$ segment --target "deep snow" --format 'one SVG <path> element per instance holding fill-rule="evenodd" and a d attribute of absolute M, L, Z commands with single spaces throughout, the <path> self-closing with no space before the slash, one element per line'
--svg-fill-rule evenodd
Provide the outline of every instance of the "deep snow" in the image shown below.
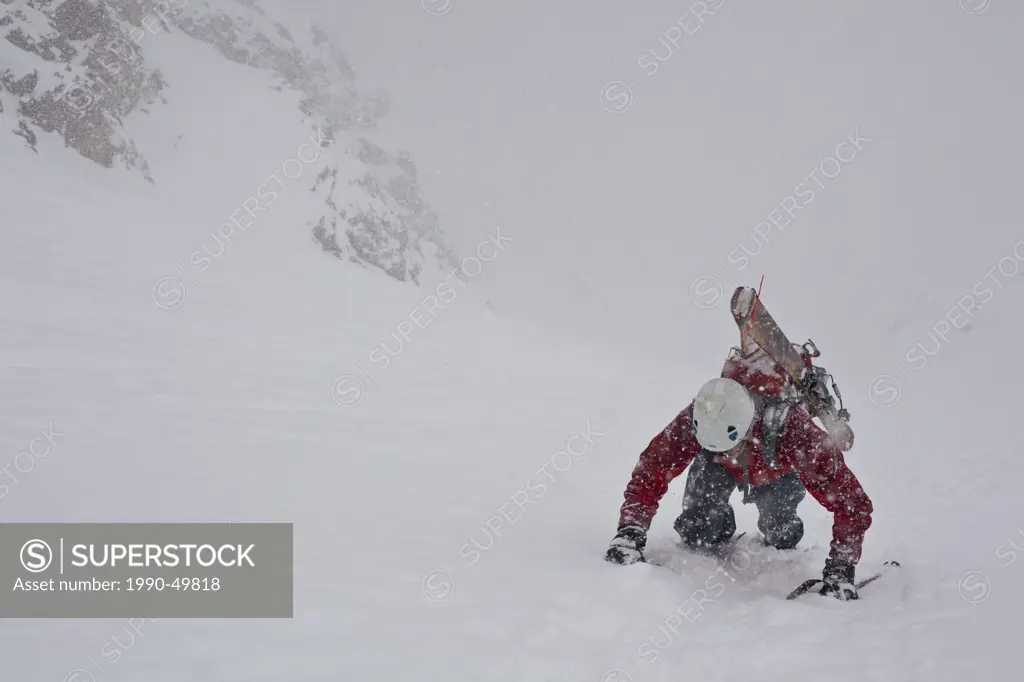
<path fill-rule="evenodd" d="M 784 555 L 742 546 L 725 567 L 675 548 L 672 528 L 684 479 L 675 481 L 652 528 L 649 555 L 669 565 L 614 567 L 601 560 L 614 529 L 623 488 L 642 448 L 719 368 L 735 329 L 724 307 L 699 312 L 702 325 L 674 329 L 680 354 L 651 353 L 639 329 L 632 344 L 549 328 L 489 310 L 483 276 L 453 286 L 424 329 L 404 322 L 438 284 L 410 287 L 319 253 L 295 218 L 305 192 L 290 192 L 192 283 L 175 268 L 309 135 L 287 96 L 271 92 L 262 76 L 164 38 L 148 47 L 173 86 L 165 112 L 126 122 L 154 166 L 155 186 L 123 170 L 101 171 L 45 137 L 36 156 L 11 135 L 0 135 L 0 383 L 0 467 L 10 463 L 1 521 L 293 521 L 296 525 L 295 618 L 287 621 L 2 621 L 3 679 L 39 681 L 483 680 L 792 680 L 950 680 L 1017 673 L 1016 639 L 1024 590 L 1024 515 L 1016 438 L 1020 277 L 993 274 L 991 299 L 972 315 L 970 329 L 953 331 L 919 370 L 905 356 L 917 343 L 932 344 L 939 320 L 1016 246 L 1009 215 L 987 258 L 918 285 L 893 300 L 857 278 L 839 282 L 847 291 L 867 290 L 886 322 L 903 313 L 885 349 L 864 353 L 857 327 L 820 331 L 799 301 L 765 297 L 779 323 L 819 342 L 852 410 L 858 442 L 846 458 L 876 505 L 875 521 L 866 538 L 861 577 L 890 558 L 904 567 L 865 590 L 860 602 L 784 601 L 785 593 L 822 569 L 832 521 L 810 498 L 800 508 L 808 527 L 802 551 Z M 496 222 L 481 225 L 474 238 L 484 244 L 499 230 L 507 239 L 493 266 L 530 271 L 530 256 L 544 247 L 533 232 Z M 13 468 L 13 459 L 40 430 L 60 433 L 51 454 Z M 403 323 L 410 338 L 384 369 L 370 357 Z M 195 113 L 196 102 L 230 122 L 256 109 L 259 128 L 215 125 Z M 157 281 L 180 276 L 187 292 L 178 305 L 153 293 Z M 725 340 L 719 354 L 687 352 L 691 338 L 707 335 Z M 756 517 L 736 497 L 740 530 L 756 533 Z M 170 130 L 187 132 L 181 146 L 169 145 Z M 913 252 L 888 254 L 914 268 Z M 607 325 L 617 325 L 617 308 L 609 305 Z M 557 454 L 586 446 L 579 458 Z"/>
<path fill-rule="evenodd" d="M 27 680 L 57 679 L 79 667 L 101 679 L 306 680 L 324 679 L 667 680 L 689 675 L 713 681 L 752 673 L 765 679 L 961 679 L 970 673 L 1009 671 L 1022 591 L 1020 566 L 996 557 L 997 547 L 1022 540 L 1013 448 L 992 448 L 963 453 L 903 448 L 899 454 L 858 444 L 848 458 L 877 504 L 876 521 L 866 540 L 864 568 L 898 557 L 904 569 L 869 588 L 860 603 L 785 602 L 784 593 L 821 569 L 831 521 L 811 500 L 804 504 L 808 551 L 785 557 L 743 549 L 721 572 L 709 559 L 686 556 L 673 547 L 671 526 L 683 482 L 674 485 L 653 528 L 650 554 L 673 567 L 614 567 L 601 561 L 634 458 L 721 358 L 679 367 L 503 320 L 488 311 L 468 284 L 382 371 L 366 358 L 408 316 L 424 294 L 375 274 L 345 267 L 297 243 L 270 221 L 222 259 L 220 272 L 173 311 L 153 305 L 152 284 L 166 269 L 165 254 L 152 246 L 155 236 L 178 228 L 176 206 L 146 200 L 146 185 L 126 177 L 98 175 L 72 160 L 58 174 L 41 159 L 21 157 L 16 175 L 4 154 L 4 185 L 18 181 L 21 191 L 7 196 L 3 256 L 4 449 L 13 456 L 39 429 L 55 428 L 58 446 L 13 483 L 0 508 L 4 521 L 295 521 L 296 525 L 295 620 L 278 622 L 172 621 L 144 622 L 134 636 L 125 621 L 4 622 L 5 677 Z M 369 370 L 359 404 L 349 407 L 350 393 L 331 395 L 336 377 L 359 374 L 358 362 Z M 867 442 L 907 439 L 883 420 L 860 420 Z M 114 664 L 99 651 L 114 642 L 123 656 Z M 958 583 L 971 570 L 986 571 L 991 595 L 975 576 Z M 741 508 L 740 527 L 754 532 L 754 515 Z M 586 453 L 572 460 L 556 454 L 568 446 Z"/>

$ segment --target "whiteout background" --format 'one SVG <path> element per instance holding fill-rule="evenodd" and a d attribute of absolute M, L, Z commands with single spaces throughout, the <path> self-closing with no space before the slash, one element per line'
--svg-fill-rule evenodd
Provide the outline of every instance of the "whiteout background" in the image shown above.
<path fill-rule="evenodd" d="M 272 90 L 261 73 L 228 63 L 180 35 L 159 36 L 144 47 L 172 84 L 167 103 L 125 122 L 159 178 L 155 186 L 124 170 L 104 171 L 44 137 L 37 156 L 12 135 L 0 135 L 0 318 L 4 482 L 2 521 L 295 521 L 296 617 L 293 621 L 7 622 L 1 626 L 5 677 L 22 680 L 607 680 L 733 679 L 740 675 L 797 680 L 945 680 L 1016 672 L 1015 639 L 1024 589 L 1024 506 L 1019 493 L 1019 335 L 1024 231 L 1017 202 L 1023 96 L 1016 82 L 1023 9 L 1010 3 L 882 3 L 852 7 L 724 3 L 648 77 L 639 63 L 693 9 L 677 3 L 523 2 L 426 3 L 297 2 L 345 51 L 365 84 L 390 90 L 395 104 L 380 133 L 413 152 L 424 188 L 464 257 L 499 230 L 512 241 L 409 338 L 385 369 L 367 359 L 438 286 L 412 287 L 319 254 L 299 218 L 313 168 L 225 252 L 171 311 L 154 305 L 153 289 L 309 138 L 292 97 Z M 860 603 L 785 602 L 783 594 L 823 565 L 832 521 L 811 499 L 803 505 L 807 552 L 750 557 L 696 610 L 693 592 L 722 577 L 712 562 L 678 553 L 671 528 L 684 481 L 674 483 L 652 530 L 650 547 L 674 569 L 601 562 L 636 455 L 719 367 L 736 334 L 724 303 L 702 308 L 717 278 L 727 298 L 734 283 L 755 285 L 763 273 L 765 302 L 794 339 L 814 338 L 843 390 L 859 440 L 847 459 L 876 504 L 861 573 L 893 557 L 904 563 L 900 575 L 871 586 Z M 751 232 L 857 130 L 871 141 L 740 271 L 728 259 L 741 244 L 758 249 Z M 629 108 L 610 113 L 607 85 L 618 80 L 633 88 Z M 47 454 L 13 460 L 50 427 L 60 433 Z M 956 309 L 968 294 L 978 306 L 966 321 Z M 754 531 L 753 510 L 739 509 L 741 529 Z"/>

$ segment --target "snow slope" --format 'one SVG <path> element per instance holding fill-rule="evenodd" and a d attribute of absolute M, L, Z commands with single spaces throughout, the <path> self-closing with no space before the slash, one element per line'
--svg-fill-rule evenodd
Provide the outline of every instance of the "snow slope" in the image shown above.
<path fill-rule="evenodd" d="M 303 228 L 310 198 L 291 191 L 193 281 L 175 269 L 309 134 L 256 74 L 166 45 L 183 74 L 201 68 L 206 79 L 167 78 L 188 94 L 166 117 L 134 117 L 124 122 L 163 182 L 153 185 L 122 169 L 102 171 L 46 135 L 33 155 L 14 136 L 0 136 L 0 401 L 0 466 L 7 466 L 1 521 L 293 521 L 296 525 L 295 619 L 284 621 L 2 621 L 0 639 L 4 680 L 255 682 L 341 680 L 733 680 L 957 680 L 980 675 L 1012 676 L 1024 581 L 1018 547 L 1024 548 L 1024 505 L 1016 485 L 1022 469 L 1013 437 L 1020 367 L 998 359 L 1013 356 L 1022 279 L 998 275 L 991 300 L 918 371 L 903 358 L 938 322 L 913 312 L 893 334 L 904 371 L 858 360 L 851 333 L 814 329 L 851 404 L 859 440 L 848 460 L 876 504 L 875 524 L 866 538 L 862 575 L 892 557 L 904 563 L 900 572 L 866 589 L 861 602 L 784 601 L 787 590 L 821 570 L 831 521 L 811 499 L 803 504 L 806 551 L 785 556 L 744 546 L 724 567 L 675 549 L 672 528 L 684 480 L 675 481 L 652 530 L 649 555 L 669 565 L 614 567 L 600 560 L 614 529 L 623 488 L 641 448 L 683 407 L 725 356 L 696 354 L 675 364 L 647 352 L 642 337 L 632 346 L 556 331 L 492 313 L 480 285 L 491 267 L 514 268 L 531 241 L 513 225 L 481 224 L 476 241 L 501 247 L 479 273 L 470 261 L 462 283 L 407 285 L 320 253 Z M 936 302 L 940 317 L 1006 253 L 995 253 L 991 265 L 948 275 L 937 294 L 925 280 L 914 294 Z M 235 121 L 240 111 L 261 111 L 248 128 L 208 127 L 190 108 L 202 106 Z M 57 444 L 46 458 L 14 459 L 38 432 L 53 429 Z M 707 334 L 732 340 L 732 322 L 722 307 L 706 315 Z M 186 130 L 186 150 L 162 145 L 171 122 Z M 792 320 L 797 304 L 768 299 L 779 321 Z M 424 317 L 422 300 L 440 290 L 446 303 Z M 753 510 L 739 507 L 740 530 L 756 531 Z M 895 401 L 892 384 L 871 384 L 884 371 L 902 382 Z M 170 275 L 183 279 L 185 293 L 156 286 Z M 391 363 L 374 362 L 386 346 Z"/>
<path fill-rule="evenodd" d="M 5 153 L 1 170 L 6 193 L 0 290 L 3 300 L 3 450 L 13 456 L 41 428 L 59 431 L 58 447 L 12 484 L 0 507 L 3 521 L 292 521 L 296 522 L 296 618 L 278 622 L 158 621 L 131 630 L 120 621 L 3 622 L 5 679 L 69 679 L 254 681 L 347 679 L 592 680 L 733 679 L 739 675 L 800 680 L 948 679 L 1009 671 L 1023 584 L 1018 567 L 996 558 L 997 546 L 1022 542 L 1012 447 L 934 455 L 948 467 L 925 467 L 926 449 L 898 456 L 861 446 L 849 458 L 878 505 L 876 524 L 868 536 L 863 567 L 894 557 L 904 562 L 903 573 L 867 589 L 861 603 L 785 602 L 784 592 L 821 568 L 830 522 L 813 502 L 805 503 L 808 551 L 784 558 L 748 550 L 720 572 L 710 560 L 685 556 L 673 548 L 671 525 L 683 481 L 674 484 L 652 533 L 651 552 L 674 567 L 614 567 L 600 561 L 635 454 L 673 415 L 708 371 L 705 367 L 655 365 L 643 357 L 504 321 L 487 311 L 469 284 L 381 371 L 366 358 L 407 317 L 424 295 L 378 274 L 344 266 L 272 228 L 251 233 L 202 289 L 171 311 L 154 306 L 151 284 L 167 267 L 155 237 L 178 228 L 178 206 L 150 201 L 141 182 L 95 172 L 70 158 L 58 173 L 40 159 L 22 160 L 15 174 Z M 350 405 L 352 384 L 331 395 L 336 377 L 361 374 L 356 361 L 369 369 L 358 404 Z M 899 432 L 880 421 L 875 439 L 898 439 Z M 987 572 L 989 594 L 977 578 L 958 583 L 972 569 Z M 112 641 L 123 655 L 114 663 L 99 654 Z M 741 527 L 753 532 L 755 517 L 742 508 Z M 556 454 L 568 447 L 587 450 L 577 459 Z M 514 241 L 500 257 L 515 258 Z"/>

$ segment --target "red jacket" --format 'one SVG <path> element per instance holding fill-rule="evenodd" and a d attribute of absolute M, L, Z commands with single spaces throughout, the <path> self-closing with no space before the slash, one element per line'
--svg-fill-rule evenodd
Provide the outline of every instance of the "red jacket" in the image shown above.
<path fill-rule="evenodd" d="M 752 435 L 741 448 L 747 457 L 751 486 L 761 485 L 796 470 L 807 491 L 834 516 L 830 557 L 856 564 L 860 559 L 864 534 L 871 524 L 872 503 L 846 464 L 842 453 L 802 406 L 794 406 L 789 410 L 783 431 L 777 442 L 776 455 L 779 469 L 771 469 L 762 458 L 763 427 L 760 410 L 755 418 Z M 625 501 L 621 508 L 619 527 L 638 526 L 647 530 L 671 481 L 680 475 L 703 449 L 692 433 L 692 401 L 643 451 L 624 493 Z M 781 371 L 758 350 L 742 358 L 730 358 L 721 376 L 736 379 L 755 394 L 775 395 L 787 384 Z M 742 466 L 733 459 L 721 461 L 740 483 L 743 476 Z"/>

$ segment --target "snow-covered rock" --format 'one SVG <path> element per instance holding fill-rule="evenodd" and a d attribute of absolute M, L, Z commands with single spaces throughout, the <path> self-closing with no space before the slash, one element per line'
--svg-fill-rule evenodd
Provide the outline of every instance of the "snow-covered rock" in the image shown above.
<path fill-rule="evenodd" d="M 295 116 L 335 149 L 322 160 L 312 188 L 319 200 L 304 223 L 314 243 L 339 258 L 382 270 L 400 281 L 416 281 L 424 269 L 450 270 L 455 259 L 441 237 L 438 218 L 419 193 L 415 165 L 406 153 L 388 151 L 380 140 L 369 140 L 377 120 L 388 112 L 388 100 L 382 93 L 359 90 L 353 68 L 320 29 L 269 11 L 252 0 L 109 0 L 6 0 L 0 3 L 0 133 L 21 136 L 28 148 L 38 152 L 40 134 L 59 134 L 66 146 L 103 167 L 122 166 L 156 183 L 145 149 L 133 139 L 124 122 L 132 115 L 162 116 L 161 107 L 175 98 L 149 48 L 161 33 L 180 33 L 211 47 L 224 59 L 273 74 L 275 90 L 300 96 Z"/>

